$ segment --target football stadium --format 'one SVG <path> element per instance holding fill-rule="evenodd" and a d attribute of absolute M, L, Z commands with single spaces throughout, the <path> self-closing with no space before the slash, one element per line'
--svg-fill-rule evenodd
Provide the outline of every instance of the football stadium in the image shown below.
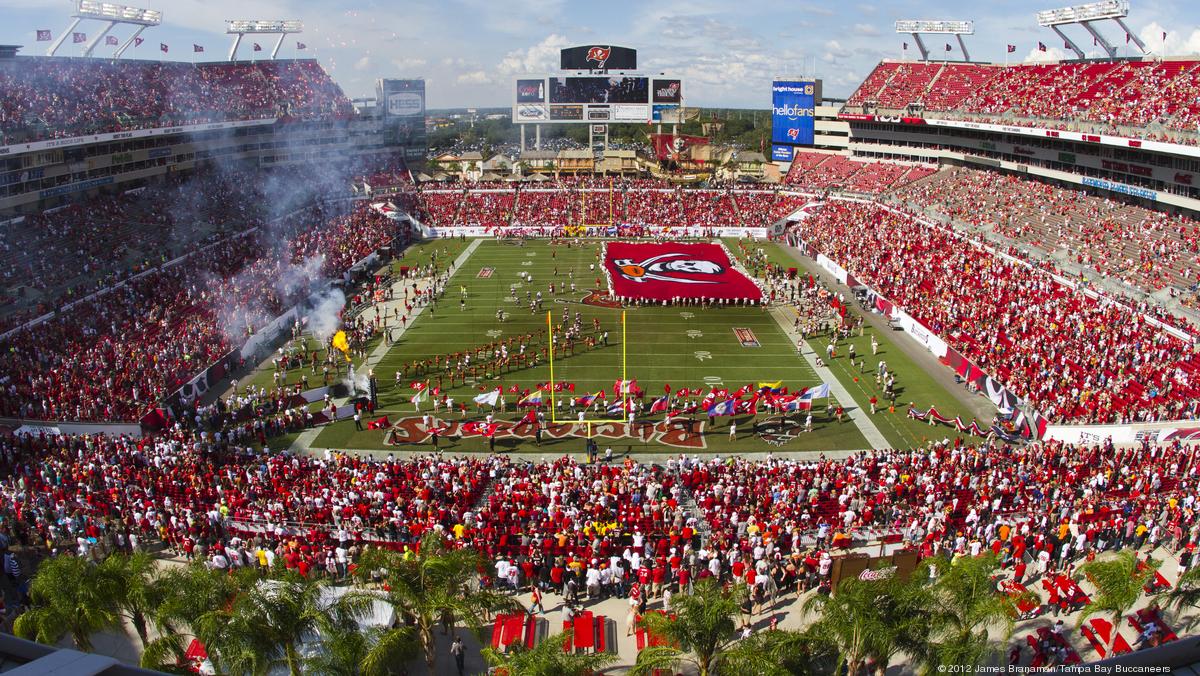
<path fill-rule="evenodd" d="M 0 563 L 0 671 L 35 674 L 491 674 L 509 676 L 1114 672 L 1196 673 L 1200 575 L 1191 564 L 1200 538 L 1200 31 L 1194 6 L 1109 0 L 1070 7 L 1005 6 L 1003 18 L 926 5 L 920 19 L 875 6 L 772 6 L 583 9 L 571 3 L 455 4 L 410 8 L 326 7 L 316 0 L 152 7 L 77 0 L 54 6 L 12 2 L 0 40 Z M 798 25 L 823 55 L 763 45 L 795 38 Z"/>

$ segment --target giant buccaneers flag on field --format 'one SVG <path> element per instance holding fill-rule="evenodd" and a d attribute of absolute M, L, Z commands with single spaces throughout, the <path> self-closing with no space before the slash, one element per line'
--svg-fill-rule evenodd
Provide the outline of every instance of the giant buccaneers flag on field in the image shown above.
<path fill-rule="evenodd" d="M 605 264 L 614 295 L 620 298 L 659 301 L 670 301 L 682 298 L 705 298 L 729 300 L 760 301 L 762 296 L 761 290 L 748 278 L 734 269 L 724 249 L 718 245 L 706 243 L 639 243 L 615 242 L 607 245 Z"/>

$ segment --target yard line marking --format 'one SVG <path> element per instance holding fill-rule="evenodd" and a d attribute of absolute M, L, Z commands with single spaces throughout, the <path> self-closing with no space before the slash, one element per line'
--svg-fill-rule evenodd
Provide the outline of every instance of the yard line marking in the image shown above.
<path fill-rule="evenodd" d="M 815 353 L 805 340 L 800 352 L 816 374 L 829 385 L 830 389 L 872 448 L 883 450 L 893 448 L 868 415 L 863 411 L 837 377 L 826 367 L 817 365 Z M 794 340 L 799 339 L 784 313 L 784 307 L 772 309 L 772 314 L 785 334 Z"/>

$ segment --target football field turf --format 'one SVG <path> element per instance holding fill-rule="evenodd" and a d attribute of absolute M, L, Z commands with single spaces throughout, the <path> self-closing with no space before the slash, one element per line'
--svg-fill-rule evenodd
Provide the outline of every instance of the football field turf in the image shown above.
<path fill-rule="evenodd" d="M 608 333 L 608 344 L 588 349 L 579 340 L 573 353 L 555 355 L 554 382 L 574 384 L 574 394 L 564 391 L 555 395 L 560 401 L 605 389 L 611 404 L 614 381 L 622 376 L 622 346 L 627 379 L 636 379 L 648 403 L 664 393 L 664 387 L 738 390 L 741 385 L 780 381 L 793 392 L 821 381 L 770 314 L 759 307 L 626 307 L 625 344 L 622 340 L 621 309 L 584 303 L 600 274 L 600 242 L 580 242 L 570 246 L 538 240 L 523 245 L 484 239 L 454 274 L 441 302 L 421 313 L 375 367 L 380 388 L 378 416 L 388 415 L 393 430 L 357 430 L 348 420 L 325 427 L 313 445 L 319 448 L 422 450 L 432 448 L 418 417 L 434 407 L 426 400 L 416 411 L 411 382 L 426 382 L 469 408 L 465 416 L 440 410 L 438 417 L 453 427 L 440 446 L 451 451 L 487 451 L 489 440 L 477 435 L 458 436 L 460 425 L 486 415 L 471 400 L 482 391 L 503 387 L 508 411 L 495 413 L 503 431 L 496 435 L 495 449 L 553 453 L 582 453 L 589 426 L 573 424 L 575 414 L 562 409 L 557 417 L 563 423 L 549 426 L 540 449 L 534 447 L 532 427 L 508 424 L 520 420 L 512 385 L 524 391 L 552 379 L 548 362 L 469 375 L 465 384 L 436 367 L 420 373 L 411 364 L 515 338 L 512 347 L 527 339 L 528 353 L 545 347 L 546 311 L 560 325 L 565 308 L 571 323 L 579 312 L 584 336 Z M 851 393 L 854 401 L 816 403 L 811 434 L 800 430 L 805 414 L 718 417 L 712 429 L 701 413 L 690 428 L 679 420 L 665 426 L 662 413 L 640 413 L 635 425 L 596 424 L 589 427 L 601 450 L 675 452 L 821 451 L 866 449 L 870 446 L 848 415 L 840 423 L 826 412 L 826 404 L 865 408 L 873 390 L 873 363 L 857 382 L 844 358 L 828 365 Z M 963 408 L 890 345 L 890 337 L 880 335 L 881 351 L 902 383 L 901 401 L 915 395 L 919 407 L 933 403 L 945 414 L 966 416 Z M 905 418 L 900 406 L 893 414 L 883 409 L 873 420 L 892 446 L 907 447 L 952 435 L 949 428 L 932 429 Z M 531 312 L 525 297 L 542 291 L 543 309 Z M 860 354 L 869 354 L 870 329 L 864 337 L 853 339 Z M 588 419 L 609 419 L 622 416 L 590 409 Z M 461 242 L 434 243 L 422 247 L 453 246 L 453 254 L 465 248 Z M 771 259 L 784 260 L 788 255 L 769 243 Z M 730 421 L 737 423 L 736 439 L 729 439 Z M 592 331 L 593 317 L 600 321 L 600 332 Z M 521 280 L 522 271 L 532 276 L 532 284 Z M 516 284 L 517 302 L 510 296 Z"/>

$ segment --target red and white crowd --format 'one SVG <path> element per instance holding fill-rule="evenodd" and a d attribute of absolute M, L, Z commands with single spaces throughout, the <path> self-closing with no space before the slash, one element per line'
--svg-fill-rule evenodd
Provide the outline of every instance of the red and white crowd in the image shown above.
<path fill-rule="evenodd" d="M 1195 61 L 1168 60 L 1130 60 L 1001 65 L 881 62 L 849 99 L 846 106 L 855 109 L 872 102 L 881 109 L 900 110 L 919 103 L 925 111 L 951 117 L 956 113 L 977 121 L 988 121 L 1006 125 L 1062 127 L 1064 122 L 1081 122 L 1097 131 L 1121 133 L 1123 128 L 1138 128 L 1137 137 L 1195 145 L 1197 124 L 1200 120 L 1200 69 Z M 1167 132 L 1155 132 L 1144 129 L 1150 124 L 1166 127 Z"/>
<path fill-rule="evenodd" d="M 898 164 L 889 162 L 852 160 L 840 155 L 797 150 L 785 180 L 787 184 L 804 190 L 821 191 L 837 189 L 874 195 L 892 191 L 936 172 L 936 168 L 922 165 Z"/>
<path fill-rule="evenodd" d="M 1052 421 L 1096 424 L 1200 418 L 1200 358 L 1189 343 L 1148 322 L 1143 314 L 1102 298 L 1098 299 L 1056 282 L 1022 264 L 1009 261 L 973 245 L 952 231 L 920 225 L 908 214 L 893 212 L 875 204 L 831 201 L 797 225 L 794 233 L 814 250 L 825 255 L 939 335 L 958 352 L 997 379 Z"/>
<path fill-rule="evenodd" d="M 0 145 L 108 132 L 249 119 L 285 117 L 311 119 L 351 113 L 350 102 L 316 60 L 265 60 L 252 62 L 200 63 L 30 57 L 18 57 L 0 69 Z"/>

